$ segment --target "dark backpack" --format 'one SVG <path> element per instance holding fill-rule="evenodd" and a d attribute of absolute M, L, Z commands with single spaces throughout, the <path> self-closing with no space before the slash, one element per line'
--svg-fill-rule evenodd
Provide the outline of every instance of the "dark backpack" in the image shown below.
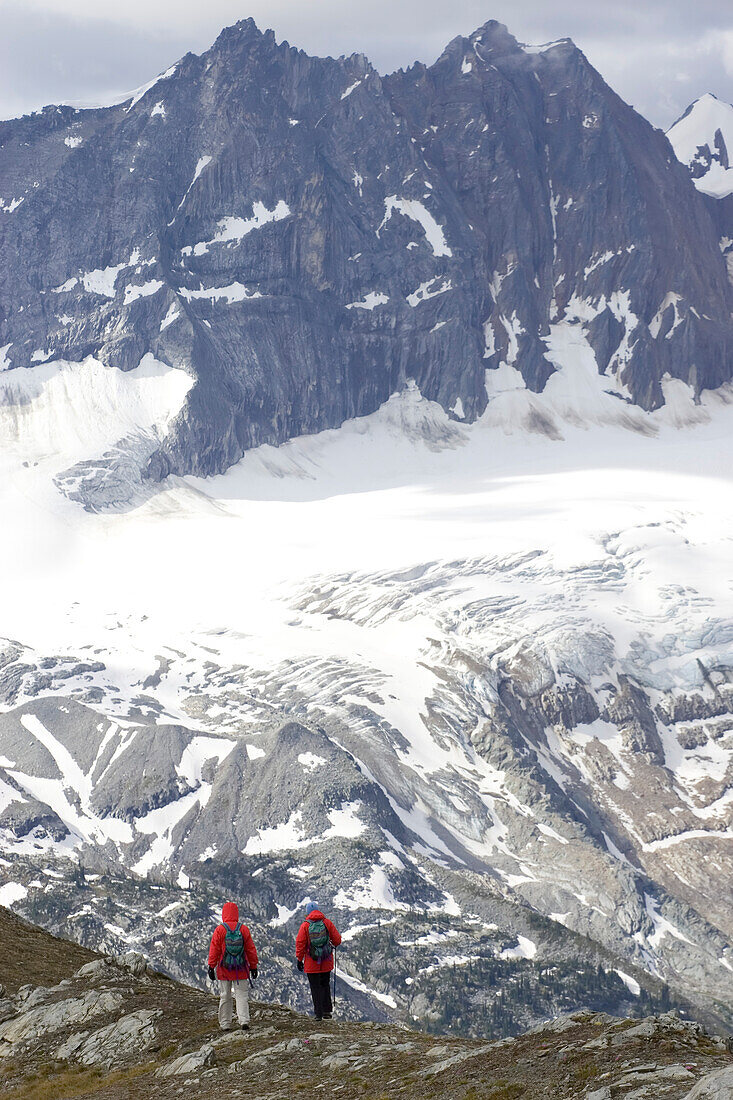
<path fill-rule="evenodd" d="M 332 947 L 329 933 L 323 920 L 319 919 L 309 923 L 309 954 L 311 959 L 319 963 L 332 956 Z"/>
<path fill-rule="evenodd" d="M 225 923 L 225 952 L 222 961 L 223 967 L 230 971 L 244 971 L 249 970 L 244 951 L 244 943 L 241 922 L 233 932 Z"/>

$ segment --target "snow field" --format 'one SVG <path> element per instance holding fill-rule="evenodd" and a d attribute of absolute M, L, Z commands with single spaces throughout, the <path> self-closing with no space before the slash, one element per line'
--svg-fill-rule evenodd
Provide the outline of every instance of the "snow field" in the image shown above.
<path fill-rule="evenodd" d="M 147 354 L 135 370 L 123 372 L 89 358 L 80 363 L 58 361 L 43 363 L 31 371 L 19 369 L 4 373 L 0 381 L 0 463 L 4 469 L 18 468 L 24 462 L 40 463 L 56 472 L 78 460 L 97 456 L 126 435 L 153 430 L 164 431 L 179 410 L 194 380 L 184 372 L 171 369 Z"/>
<path fill-rule="evenodd" d="M 452 251 L 446 243 L 444 231 L 434 217 L 420 201 L 412 199 L 398 198 L 395 194 L 385 198 L 385 214 L 377 232 L 377 236 L 396 211 L 420 225 L 431 248 L 435 257 L 452 257 Z"/>
<path fill-rule="evenodd" d="M 185 246 L 181 251 L 183 256 L 200 256 L 206 254 L 212 246 L 221 243 L 232 245 L 237 243 L 254 230 L 261 228 L 267 224 L 283 220 L 291 215 L 290 207 L 284 200 L 279 199 L 271 211 L 262 201 L 255 201 L 252 208 L 253 212 L 251 218 L 244 218 L 236 216 L 227 216 L 219 221 L 215 235 L 211 240 L 197 243 L 191 246 Z"/>
<path fill-rule="evenodd" d="M 214 301 L 224 300 L 227 304 L 260 298 L 263 297 L 258 290 L 251 291 L 240 282 L 236 281 L 222 287 L 192 289 L 182 288 L 178 291 L 183 298 L 190 300 L 208 299 Z M 165 327 L 165 319 L 161 328 Z"/>
<path fill-rule="evenodd" d="M 0 886 L 0 905 L 10 908 L 15 904 L 25 898 L 28 892 L 26 888 L 19 883 L 11 882 L 7 882 Z"/>
<path fill-rule="evenodd" d="M 316 836 L 307 836 L 304 831 L 303 812 L 299 810 L 293 812 L 287 822 L 259 829 L 257 834 L 249 839 L 244 850 L 245 855 L 259 855 L 303 849 L 336 837 L 351 839 L 359 837 L 367 828 L 357 815 L 361 807 L 361 802 L 357 800 L 328 811 L 329 827 Z"/>

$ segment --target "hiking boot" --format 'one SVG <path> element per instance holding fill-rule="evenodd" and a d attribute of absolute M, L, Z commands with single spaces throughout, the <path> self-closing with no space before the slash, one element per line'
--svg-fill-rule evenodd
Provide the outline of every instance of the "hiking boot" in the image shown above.
<path fill-rule="evenodd" d="M 241 1030 L 244 1031 L 249 1031 L 251 1026 L 247 1023 L 245 1023 L 241 1025 Z"/>
<path fill-rule="evenodd" d="M 314 1014 L 314 1019 L 318 1021 L 320 1021 L 324 1018 L 323 1017 L 322 1015 Z"/>
<path fill-rule="evenodd" d="M 329 1012 L 328 1013 L 324 1013 L 323 1018 L 323 1019 L 327 1020 L 331 1020 L 333 1017 L 333 1013 Z"/>

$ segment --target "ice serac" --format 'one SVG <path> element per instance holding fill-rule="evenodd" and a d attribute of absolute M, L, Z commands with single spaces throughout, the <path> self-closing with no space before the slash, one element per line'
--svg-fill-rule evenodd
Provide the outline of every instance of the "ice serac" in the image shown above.
<path fill-rule="evenodd" d="M 570 41 L 524 48 L 497 22 L 452 42 L 436 63 L 381 77 L 363 56 L 315 59 L 257 29 L 250 19 L 224 31 L 205 55 L 188 55 L 148 88 L 109 108 L 48 107 L 38 115 L 0 124 L 0 356 L 5 370 L 34 369 L 41 360 L 95 360 L 127 372 L 147 354 L 190 373 L 193 382 L 184 406 L 154 454 L 135 458 L 149 477 L 223 471 L 251 447 L 329 428 L 374 411 L 409 380 L 453 416 L 471 423 L 486 409 L 486 370 L 514 367 L 529 390 L 541 391 L 557 366 L 546 355 L 555 324 L 569 323 L 587 338 L 599 372 L 606 374 L 619 398 L 650 409 L 664 403 L 664 376 L 683 379 L 698 394 L 730 379 L 733 299 L 711 212 L 662 136 L 617 97 Z"/>

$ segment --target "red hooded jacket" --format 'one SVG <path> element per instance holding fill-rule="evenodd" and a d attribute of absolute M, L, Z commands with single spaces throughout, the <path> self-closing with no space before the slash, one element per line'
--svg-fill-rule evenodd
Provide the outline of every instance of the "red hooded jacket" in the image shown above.
<path fill-rule="evenodd" d="M 217 979 L 232 981 L 247 979 L 251 970 L 258 967 L 258 958 L 256 949 L 249 928 L 242 923 L 241 930 L 244 946 L 244 953 L 247 966 L 245 971 L 230 971 L 221 964 L 225 954 L 226 923 L 231 931 L 235 931 L 239 920 L 239 912 L 236 903 L 228 902 L 222 907 L 222 919 L 224 923 L 218 925 L 212 936 L 208 958 L 208 965 L 216 968 Z"/>
<path fill-rule="evenodd" d="M 341 936 L 338 930 L 332 922 L 316 909 L 311 912 L 301 926 L 296 937 L 296 957 L 298 961 L 304 961 L 304 969 L 306 973 L 323 973 L 332 971 L 334 967 L 333 953 L 319 962 L 311 958 L 309 951 L 309 927 L 311 921 L 323 920 L 333 946 L 338 947 L 341 943 Z"/>

